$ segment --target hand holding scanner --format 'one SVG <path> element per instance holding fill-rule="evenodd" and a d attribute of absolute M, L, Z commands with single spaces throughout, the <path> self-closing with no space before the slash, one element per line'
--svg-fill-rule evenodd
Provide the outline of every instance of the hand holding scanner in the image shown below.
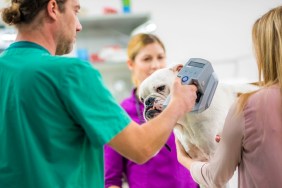
<path fill-rule="evenodd" d="M 198 90 L 197 91 L 197 96 L 196 103 L 194 107 L 191 112 L 195 112 L 199 113 L 207 109 L 210 105 L 217 87 L 218 83 L 218 79 L 216 75 L 210 62 L 204 59 L 198 58 L 191 58 L 184 66 L 180 71 L 177 76 L 181 78 L 181 81 L 183 85 L 193 84 L 197 86 Z M 170 95 L 166 100 L 163 105 L 165 107 L 167 106 L 170 100 Z"/>

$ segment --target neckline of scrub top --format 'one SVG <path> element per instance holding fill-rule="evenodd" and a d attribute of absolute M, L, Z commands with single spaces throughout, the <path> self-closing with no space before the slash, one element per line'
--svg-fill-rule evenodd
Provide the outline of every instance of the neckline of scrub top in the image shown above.
<path fill-rule="evenodd" d="M 46 52 L 50 55 L 51 55 L 49 51 L 45 48 L 33 42 L 25 41 L 19 41 L 12 43 L 7 49 L 7 50 L 15 48 L 36 48 Z"/>

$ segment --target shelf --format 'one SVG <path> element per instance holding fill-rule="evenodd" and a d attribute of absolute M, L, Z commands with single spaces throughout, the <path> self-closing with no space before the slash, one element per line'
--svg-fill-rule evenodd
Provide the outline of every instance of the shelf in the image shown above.
<path fill-rule="evenodd" d="M 85 57 L 89 57 L 91 61 L 92 55 L 100 55 L 101 58 L 106 61 L 114 61 L 113 58 L 117 61 L 126 61 L 126 57 L 124 60 L 122 56 L 126 56 L 126 51 L 124 54 L 123 52 L 127 47 L 128 42 L 131 36 L 132 31 L 144 23 L 150 20 L 150 15 L 146 13 L 140 13 L 138 14 L 116 14 L 93 16 L 86 16 L 79 18 L 83 30 L 77 33 L 76 48 L 77 52 L 81 52 L 85 53 Z M 122 50 L 117 52 L 116 56 L 113 56 L 113 52 L 110 48 L 118 48 Z M 106 54 L 108 57 L 103 56 Z"/>
<path fill-rule="evenodd" d="M 111 30 L 113 29 L 122 33 L 126 35 L 130 35 L 133 29 L 134 29 L 143 23 L 144 23 L 149 20 L 150 17 L 149 14 L 114 14 L 97 16 L 85 17 L 80 17 L 79 19 L 82 26 L 82 31 L 90 29 L 94 32 L 96 31 L 94 30 Z"/>
<path fill-rule="evenodd" d="M 120 14 L 106 15 L 86 17 L 80 17 L 79 19 L 82 26 L 82 30 L 77 35 L 77 49 L 82 48 L 87 49 L 89 54 L 98 52 L 105 47 L 116 45 L 122 48 L 126 48 L 130 37 L 133 30 L 150 19 L 150 14 Z"/>
<path fill-rule="evenodd" d="M 82 30 L 77 35 L 76 45 L 76 49 L 78 52 L 82 52 L 86 54 L 85 57 L 92 57 L 92 55 L 97 56 L 105 61 L 100 63 L 93 63 L 93 66 L 100 71 L 101 74 L 106 85 L 112 93 L 113 95 L 119 102 L 130 95 L 131 90 L 133 87 L 131 79 L 131 73 L 128 69 L 126 62 L 126 51 L 127 45 L 132 33 L 136 28 L 150 20 L 150 15 L 145 13 L 143 14 L 116 14 L 84 17 L 80 17 L 79 20 L 82 26 Z M 112 47 L 116 47 L 122 50 L 114 52 L 110 50 Z"/>
<path fill-rule="evenodd" d="M 131 73 L 128 69 L 126 62 L 126 51 L 127 45 L 132 33 L 136 28 L 150 20 L 150 15 L 145 13 L 143 14 L 128 14 L 116 14 L 96 16 L 86 17 L 80 17 L 79 19 L 82 26 L 82 30 L 77 34 L 76 47 L 77 52 L 83 52 L 81 56 L 82 58 L 87 57 L 97 56 L 105 61 L 101 63 L 92 63 L 95 68 L 99 70 L 107 87 L 109 88 L 113 95 L 119 102 L 130 95 L 131 90 L 133 87 L 131 79 Z M 112 50 L 111 52 L 111 47 L 116 47 L 122 50 L 118 51 L 114 55 Z M 125 54 L 121 53 L 124 51 Z"/>

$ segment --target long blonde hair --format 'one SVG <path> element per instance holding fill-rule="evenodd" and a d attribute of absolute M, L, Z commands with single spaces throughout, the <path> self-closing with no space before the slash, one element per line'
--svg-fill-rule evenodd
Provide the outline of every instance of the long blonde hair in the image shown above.
<path fill-rule="evenodd" d="M 130 40 L 127 47 L 127 54 L 129 59 L 133 62 L 134 62 L 136 55 L 146 46 L 153 43 L 158 43 L 163 49 L 165 53 L 165 47 L 163 43 L 156 35 L 144 33 L 140 33 L 133 36 Z M 133 84 L 137 87 L 138 86 L 138 82 L 134 77 L 134 75 L 132 75 L 132 80 Z"/>
<path fill-rule="evenodd" d="M 282 5 L 269 11 L 261 17 L 254 23 L 252 31 L 252 35 L 253 45 L 257 62 L 259 77 L 259 82 L 262 87 L 267 87 L 276 84 L 278 84 L 280 88 L 280 92 L 282 92 Z M 239 110 L 243 109 L 248 99 L 254 92 L 250 93 L 242 94 L 239 100 Z"/>

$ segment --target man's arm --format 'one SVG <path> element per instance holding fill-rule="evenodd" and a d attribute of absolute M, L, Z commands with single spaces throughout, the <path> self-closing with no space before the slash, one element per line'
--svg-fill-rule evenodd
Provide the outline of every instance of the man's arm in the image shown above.
<path fill-rule="evenodd" d="M 173 129 L 178 119 L 182 116 L 187 112 L 191 111 L 195 103 L 196 95 L 196 87 L 191 85 L 181 85 L 180 79 L 176 77 L 176 81 L 174 83 L 172 91 L 172 96 L 171 100 L 169 104 L 163 112 L 155 118 L 140 126 L 136 123 L 132 121 L 129 125 L 109 142 L 109 145 L 118 152 L 127 158 L 137 163 L 144 163 L 157 153 L 164 145 Z"/>

